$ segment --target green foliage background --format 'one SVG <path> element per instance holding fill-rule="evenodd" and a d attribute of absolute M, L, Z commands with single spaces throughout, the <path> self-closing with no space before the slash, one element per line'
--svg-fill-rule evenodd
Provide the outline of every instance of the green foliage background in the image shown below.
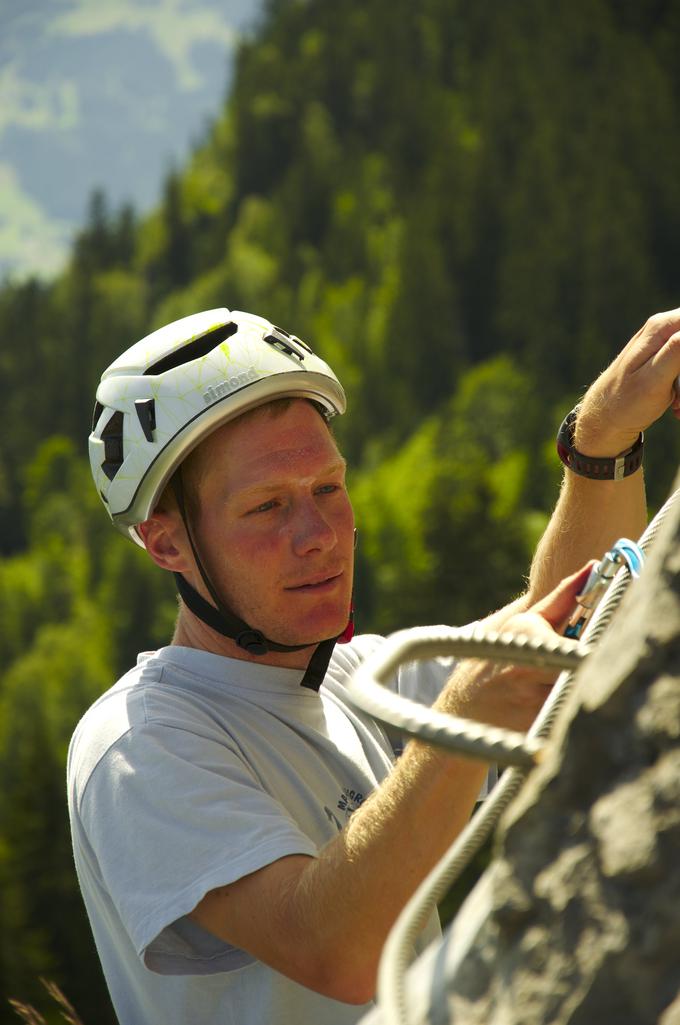
<path fill-rule="evenodd" d="M 112 1021 L 72 870 L 63 781 L 67 742 L 80 713 L 142 650 L 165 642 L 173 628 L 174 600 L 169 582 L 111 530 L 89 479 L 85 443 L 99 373 L 123 348 L 168 320 L 215 305 L 253 310 L 307 339 L 334 366 L 347 388 L 350 411 L 336 429 L 353 468 L 351 483 L 360 532 L 356 593 L 360 629 L 383 631 L 423 622 L 463 623 L 507 601 L 521 589 L 531 554 L 556 498 L 560 475 L 553 452 L 555 426 L 588 384 L 652 312 L 680 305 L 679 0 L 421 0 L 339 0 L 270 0 L 257 31 L 239 50 L 232 95 L 185 167 L 169 174 L 156 212 L 141 221 L 130 208 L 111 210 L 102 194 L 94 194 L 67 269 L 56 281 L 5 282 L 0 289 L 0 382 L 4 425 L 0 444 L 0 1021 L 13 1021 L 5 995 L 44 1004 L 36 978 L 56 978 L 88 1023 Z M 658 506 L 668 491 L 680 454 L 678 426 L 668 418 L 649 431 L 647 474 L 651 506 Z"/>

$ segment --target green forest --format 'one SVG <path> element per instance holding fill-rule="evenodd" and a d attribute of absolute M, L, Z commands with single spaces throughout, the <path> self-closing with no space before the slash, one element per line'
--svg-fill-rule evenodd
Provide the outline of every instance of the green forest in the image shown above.
<path fill-rule="evenodd" d="M 359 630 L 383 632 L 421 623 L 464 624 L 520 593 L 536 543 L 556 500 L 562 473 L 553 442 L 559 423 L 588 385 L 652 313 L 680 306 L 680 0 L 364 0 L 270 0 L 255 30 L 239 47 L 231 93 L 185 165 L 168 173 L 154 213 L 140 218 L 131 206 L 113 210 L 102 192 L 84 198 L 84 221 L 64 272 L 53 281 L 7 279 L 0 287 L 0 383 L 4 423 L 0 447 L 0 1023 L 17 1022 L 9 997 L 36 1004 L 50 1023 L 63 1020 L 37 980 L 56 980 L 88 1025 L 114 1022 L 72 868 L 64 783 L 66 750 L 74 725 L 87 706 L 143 651 L 168 641 L 176 609 L 172 582 L 112 529 L 89 477 L 87 443 L 98 376 L 115 356 L 149 331 L 179 316 L 220 306 L 257 312 L 308 341 L 334 367 L 348 394 L 348 414 L 336 422 L 336 434 L 352 468 L 350 483 L 359 530 L 356 600 Z M 669 492 L 680 456 L 680 429 L 669 415 L 648 432 L 646 471 L 650 509 L 658 508 Z"/>

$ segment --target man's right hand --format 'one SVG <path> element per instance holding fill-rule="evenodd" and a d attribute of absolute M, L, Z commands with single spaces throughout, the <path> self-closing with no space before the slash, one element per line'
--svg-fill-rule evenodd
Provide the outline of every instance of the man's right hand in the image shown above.
<path fill-rule="evenodd" d="M 555 671 L 519 665 L 504 665 L 484 659 L 463 661 L 452 676 L 436 707 L 456 715 L 523 732 L 529 729 L 550 692 L 557 675 Z M 592 561 L 565 579 L 550 593 L 525 611 L 514 611 L 516 603 L 511 607 L 506 618 L 502 610 L 480 623 L 481 627 L 533 638 L 551 640 L 557 634 L 562 635 L 574 607 L 577 595 L 583 588 L 593 565 Z"/>

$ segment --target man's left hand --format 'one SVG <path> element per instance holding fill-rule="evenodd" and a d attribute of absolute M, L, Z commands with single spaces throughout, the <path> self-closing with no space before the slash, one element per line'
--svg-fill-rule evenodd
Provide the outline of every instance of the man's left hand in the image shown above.
<path fill-rule="evenodd" d="M 577 450 L 587 455 L 613 457 L 629 449 L 641 433 L 671 407 L 676 418 L 680 419 L 680 398 L 674 386 L 680 371 L 680 309 L 653 315 L 588 390 L 580 406 L 575 431 L 575 442 Z"/>

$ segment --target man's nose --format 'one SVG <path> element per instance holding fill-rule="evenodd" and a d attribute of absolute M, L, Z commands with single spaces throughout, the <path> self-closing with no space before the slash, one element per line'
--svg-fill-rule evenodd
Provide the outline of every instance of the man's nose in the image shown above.
<path fill-rule="evenodd" d="M 296 554 L 305 554 L 314 550 L 325 551 L 329 550 L 336 544 L 336 535 L 335 530 L 314 500 L 306 500 L 301 502 L 296 510 L 292 530 L 293 545 Z"/>

